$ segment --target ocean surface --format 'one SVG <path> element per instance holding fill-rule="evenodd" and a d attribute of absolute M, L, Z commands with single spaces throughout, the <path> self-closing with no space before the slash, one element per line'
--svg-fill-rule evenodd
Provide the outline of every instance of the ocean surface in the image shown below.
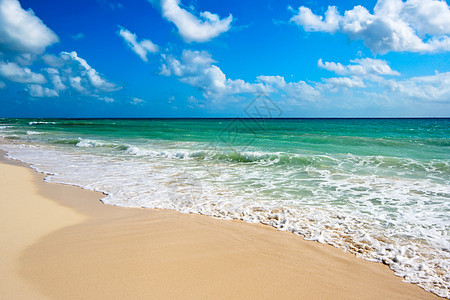
<path fill-rule="evenodd" d="M 49 174 L 47 181 L 65 183 L 104 192 L 103 203 L 121 206 L 173 209 L 185 213 L 197 213 L 225 219 L 239 219 L 249 222 L 260 222 L 282 230 L 293 232 L 311 240 L 330 244 L 368 260 L 386 263 L 399 276 L 443 297 L 450 297 L 450 119 L 130 119 L 0 119 L 0 149 L 6 150 L 10 157 L 32 164 L 33 168 Z"/>

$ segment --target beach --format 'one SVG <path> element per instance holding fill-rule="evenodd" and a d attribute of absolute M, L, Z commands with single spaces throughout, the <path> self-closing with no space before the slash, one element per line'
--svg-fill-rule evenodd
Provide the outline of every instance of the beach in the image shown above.
<path fill-rule="evenodd" d="M 71 186 L 43 182 L 44 176 L 14 161 L 2 158 L 0 166 L 2 230 L 1 235 L 1 297 L 5 299 L 56 298 L 60 299 L 137 298 L 227 298 L 240 299 L 282 298 L 385 299 L 430 299 L 438 297 L 412 284 L 403 282 L 385 265 L 366 261 L 328 245 L 307 241 L 296 235 L 259 224 L 248 224 L 241 221 L 217 220 L 206 216 L 179 213 L 175 211 L 117 207 L 103 204 L 99 201 L 102 194 Z"/>

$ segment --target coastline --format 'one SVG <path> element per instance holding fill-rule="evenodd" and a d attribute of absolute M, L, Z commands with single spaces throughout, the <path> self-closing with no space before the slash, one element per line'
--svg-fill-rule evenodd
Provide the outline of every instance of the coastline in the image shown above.
<path fill-rule="evenodd" d="M 44 175 L 37 173 L 22 164 L 6 160 L 1 153 L 0 166 L 2 198 L 1 207 L 2 232 L 2 257 L 6 257 L 2 263 L 2 298 L 37 298 L 44 297 L 70 299 L 127 298 L 263 298 L 352 298 L 380 299 L 384 298 L 407 299 L 439 299 L 436 295 L 427 292 L 415 285 L 402 282 L 387 266 L 362 260 L 331 246 L 307 241 L 291 233 L 278 231 L 271 227 L 258 224 L 249 224 L 239 221 L 218 220 L 199 215 L 183 214 L 173 211 L 115 207 L 102 204 L 99 200 L 102 194 L 67 185 L 42 182 Z"/>

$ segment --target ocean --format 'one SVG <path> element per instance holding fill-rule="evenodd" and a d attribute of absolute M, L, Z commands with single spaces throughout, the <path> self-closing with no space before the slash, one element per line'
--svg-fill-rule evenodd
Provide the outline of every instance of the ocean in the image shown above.
<path fill-rule="evenodd" d="M 330 244 L 368 260 L 386 264 L 399 276 L 443 297 L 450 298 L 450 119 L 234 119 L 0 119 L 0 148 L 6 151 L 10 157 L 29 163 L 37 170 L 48 174 L 46 181 L 70 184 L 105 193 L 103 203 L 120 206 L 170 209 L 185 213 L 196 213 L 223 219 L 238 219 L 248 222 L 258 222 L 300 235 L 309 240 Z"/>

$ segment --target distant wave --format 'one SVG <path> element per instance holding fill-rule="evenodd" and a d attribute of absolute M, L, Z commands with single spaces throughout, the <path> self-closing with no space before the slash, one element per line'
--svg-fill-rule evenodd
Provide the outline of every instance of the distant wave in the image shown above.
<path fill-rule="evenodd" d="M 48 124 L 56 124 L 56 122 L 52 122 L 40 121 L 32 121 L 27 124 L 31 125 L 35 125 Z"/>

